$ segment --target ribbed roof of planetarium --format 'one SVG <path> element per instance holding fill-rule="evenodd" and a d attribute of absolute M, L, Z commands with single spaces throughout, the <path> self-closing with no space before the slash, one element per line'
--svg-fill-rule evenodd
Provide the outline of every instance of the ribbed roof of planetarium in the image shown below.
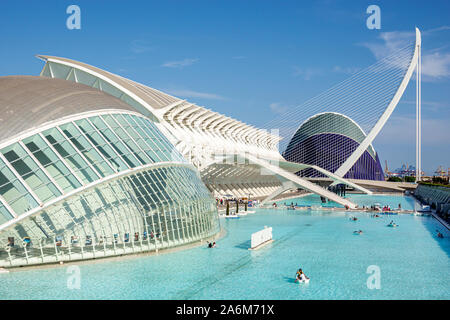
<path fill-rule="evenodd" d="M 111 109 L 122 109 L 128 111 L 136 111 L 127 104 L 119 99 L 89 86 L 64 80 L 33 76 L 6 76 L 0 78 L 0 143 L 1 143 L 27 130 L 38 127 L 42 124 L 76 114 L 92 111 Z"/>

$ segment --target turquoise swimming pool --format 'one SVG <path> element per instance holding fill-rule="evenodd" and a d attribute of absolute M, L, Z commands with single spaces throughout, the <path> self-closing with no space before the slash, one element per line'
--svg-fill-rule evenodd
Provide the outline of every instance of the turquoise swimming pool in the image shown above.
<path fill-rule="evenodd" d="M 12 272 L 0 275 L 0 299 L 7 299 L 450 299 L 450 233 L 431 217 L 421 217 L 410 215 L 387 216 L 372 219 L 369 214 L 325 211 L 258 209 L 256 213 L 234 220 L 220 219 L 227 233 L 218 243 L 217 248 L 209 249 L 204 246 L 171 253 L 149 256 L 142 256 L 80 264 L 80 289 L 69 289 L 67 285 L 69 265 Z M 250 235 L 265 226 L 273 227 L 274 242 L 257 251 L 248 251 Z M 358 201 L 377 202 L 397 207 L 400 202 L 405 210 L 414 206 L 412 198 L 381 196 L 358 196 Z M 368 277 L 367 268 L 373 265 L 380 269 L 380 289 L 368 289 L 367 284 Z M 307 286 L 294 283 L 294 274 L 300 266 L 311 279 Z M 399 228 L 390 228 L 386 226 L 392 219 L 398 224 Z M 445 239 L 436 238 L 437 229 L 444 233 Z M 351 214 L 359 217 L 358 221 L 353 222 L 348 219 Z M 363 235 L 354 235 L 353 230 L 363 230 Z"/>

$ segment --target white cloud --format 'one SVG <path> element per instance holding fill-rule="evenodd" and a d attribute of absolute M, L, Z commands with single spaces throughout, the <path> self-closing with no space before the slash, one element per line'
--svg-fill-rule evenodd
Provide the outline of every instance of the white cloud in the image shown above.
<path fill-rule="evenodd" d="M 155 50 L 154 49 L 154 47 L 150 45 L 147 41 L 143 40 L 133 40 L 131 43 L 131 51 L 136 54 L 140 54 L 146 52 Z"/>
<path fill-rule="evenodd" d="M 415 145 L 415 135 L 416 123 L 415 117 L 396 116 L 392 116 L 382 130 L 375 140 L 376 144 L 395 145 Z M 428 146 L 438 146 L 441 148 L 446 148 L 450 147 L 450 141 L 448 138 L 448 120 L 444 119 L 422 119 L 422 144 Z"/>
<path fill-rule="evenodd" d="M 445 108 L 448 108 L 450 104 L 437 101 L 433 101 L 423 100 L 421 102 L 421 106 L 423 107 L 427 107 L 427 111 L 428 110 L 436 112 Z M 416 105 L 416 101 L 408 100 L 404 101 L 402 101 L 400 102 L 406 104 L 411 105 Z"/>
<path fill-rule="evenodd" d="M 198 98 L 214 100 L 224 100 L 226 99 L 222 96 L 212 93 L 208 93 L 195 91 L 187 89 L 167 89 L 163 91 L 165 91 L 175 96 L 179 96 L 185 98 Z"/>
<path fill-rule="evenodd" d="M 381 32 L 378 39 L 382 40 L 382 43 L 363 43 L 362 45 L 366 47 L 370 50 L 377 60 L 381 59 L 391 54 L 400 49 L 405 47 L 409 44 L 413 43 L 415 36 L 415 32 L 406 32 L 395 31 L 391 32 Z"/>
<path fill-rule="evenodd" d="M 422 74 L 427 77 L 436 78 L 444 78 L 450 76 L 450 53 L 442 53 L 436 52 L 432 54 L 423 55 L 422 60 Z"/>
<path fill-rule="evenodd" d="M 355 67 L 346 67 L 337 66 L 333 67 L 333 72 L 339 73 L 352 74 L 353 74 L 361 70 L 361 68 Z"/>
<path fill-rule="evenodd" d="M 281 104 L 281 103 L 275 102 L 277 103 L 271 103 L 269 106 L 269 107 L 273 113 L 279 114 L 283 114 L 287 112 L 288 108 L 287 106 Z"/>
<path fill-rule="evenodd" d="M 383 32 L 378 36 L 382 43 L 363 43 L 362 45 L 366 47 L 370 50 L 377 60 L 381 59 L 414 42 L 415 40 L 415 32 L 410 32 L 393 31 L 391 32 Z M 440 79 L 450 77 L 450 53 L 442 52 L 439 50 L 434 50 L 431 52 L 425 52 L 422 48 L 422 71 L 423 81 L 431 81 Z M 442 31 L 450 30 L 450 26 L 443 26 L 441 27 L 432 29 L 422 32 L 422 38 L 432 35 L 434 33 Z"/>
<path fill-rule="evenodd" d="M 301 77 L 305 80 L 309 80 L 313 77 L 322 74 L 322 71 L 318 69 L 312 68 L 301 68 L 297 66 L 293 66 L 294 71 L 293 74 L 296 77 Z"/>
<path fill-rule="evenodd" d="M 163 67 L 176 68 L 182 68 L 186 66 L 189 66 L 197 62 L 200 59 L 185 58 L 187 59 L 185 59 L 178 61 L 172 61 L 166 62 L 162 65 Z"/>

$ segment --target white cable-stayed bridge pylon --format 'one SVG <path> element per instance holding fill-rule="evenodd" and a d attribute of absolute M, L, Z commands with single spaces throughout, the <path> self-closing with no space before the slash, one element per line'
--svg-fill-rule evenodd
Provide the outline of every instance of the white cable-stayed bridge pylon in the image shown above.
<path fill-rule="evenodd" d="M 375 155 L 372 143 L 391 115 L 403 94 L 418 64 L 421 46 L 421 33 L 416 27 L 416 35 L 415 42 L 395 51 L 372 65 L 354 74 L 345 80 L 300 105 L 287 111 L 269 122 L 263 127 L 267 130 L 279 129 L 280 136 L 284 139 L 280 142 L 280 150 L 299 157 L 303 163 L 312 164 L 315 154 L 295 154 L 303 151 L 297 151 L 296 147 L 319 133 L 331 136 L 338 131 L 358 143 L 341 142 L 343 149 L 339 151 L 345 159 L 340 158 L 339 166 L 330 171 L 334 172 L 337 176 L 343 177 L 361 157 L 366 150 Z M 314 150 L 321 155 L 323 163 L 336 162 L 338 155 L 330 150 L 330 141 L 321 141 L 322 145 L 314 145 Z M 337 116 L 321 117 L 320 123 L 316 121 L 316 126 L 307 122 L 324 113 Z M 420 138 L 415 142 L 420 148 Z M 420 120 L 420 109 L 417 114 Z M 418 106 L 421 98 L 417 98 Z M 418 129 L 419 133 L 420 123 Z"/>

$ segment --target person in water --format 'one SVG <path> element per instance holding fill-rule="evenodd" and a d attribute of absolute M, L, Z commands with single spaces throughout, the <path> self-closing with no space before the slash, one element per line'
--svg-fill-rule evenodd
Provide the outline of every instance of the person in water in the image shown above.
<path fill-rule="evenodd" d="M 297 281 L 301 280 L 302 274 L 303 273 L 302 270 L 303 269 L 299 269 L 296 274 L 296 281 Z"/>
<path fill-rule="evenodd" d="M 309 279 L 302 270 L 301 268 L 297 271 L 296 276 L 296 280 L 301 281 L 308 279 Z"/>
<path fill-rule="evenodd" d="M 207 241 L 208 247 L 209 248 L 215 248 L 216 246 L 216 242 L 211 242 Z"/>
<path fill-rule="evenodd" d="M 444 238 L 443 234 L 438 231 L 437 236 L 438 237 L 440 238 Z"/>
<path fill-rule="evenodd" d="M 397 227 L 398 225 L 393 221 L 391 221 L 389 225 L 393 227 Z"/>

